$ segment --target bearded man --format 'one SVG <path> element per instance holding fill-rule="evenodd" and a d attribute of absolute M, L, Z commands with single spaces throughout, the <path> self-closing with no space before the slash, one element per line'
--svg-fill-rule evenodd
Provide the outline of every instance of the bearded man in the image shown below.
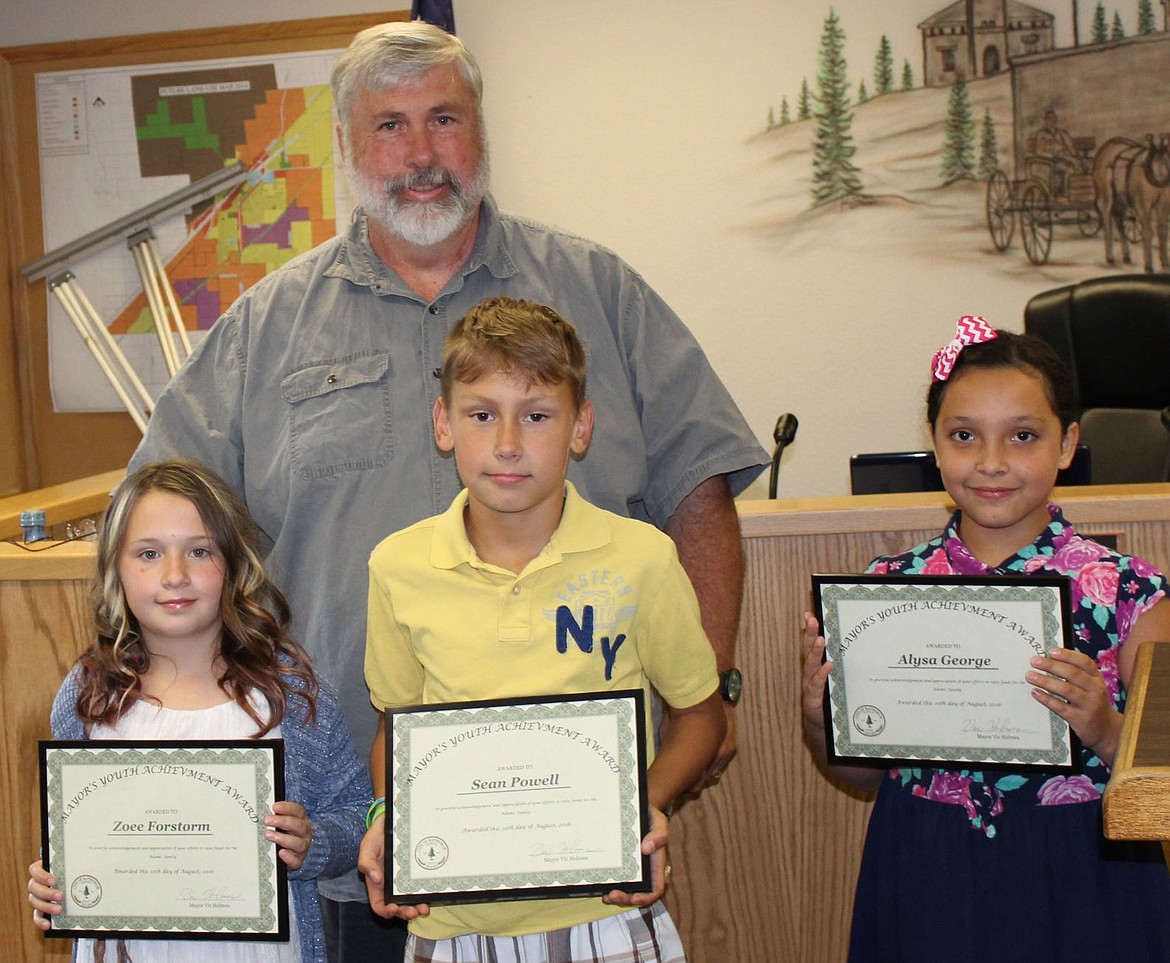
<path fill-rule="evenodd" d="M 487 193 L 489 172 L 479 67 L 460 40 L 429 24 L 412 22 L 380 25 L 360 33 L 335 65 L 332 81 L 340 149 L 358 207 L 347 231 L 269 274 L 239 298 L 209 332 L 163 393 L 130 467 L 182 454 L 206 462 L 240 492 L 270 543 L 268 570 L 291 601 L 293 634 L 309 651 L 319 672 L 337 687 L 359 755 L 367 755 L 377 725 L 363 678 L 368 555 L 386 535 L 447 508 L 461 487 L 452 459 L 434 445 L 431 422 L 445 337 L 452 324 L 486 296 L 507 295 L 549 305 L 574 324 L 589 353 L 589 390 L 598 423 L 590 450 L 567 473 L 585 499 L 605 508 L 652 522 L 672 536 L 700 600 L 703 622 L 722 672 L 734 669 L 733 650 L 742 590 L 742 555 L 733 498 L 770 462 L 687 328 L 643 279 L 613 253 L 582 238 L 503 214 Z M 355 873 L 319 882 L 331 961 L 400 960 L 404 931 L 370 914 L 364 885 Z M 710 775 L 716 776 L 735 752 L 734 730 L 730 734 Z"/>

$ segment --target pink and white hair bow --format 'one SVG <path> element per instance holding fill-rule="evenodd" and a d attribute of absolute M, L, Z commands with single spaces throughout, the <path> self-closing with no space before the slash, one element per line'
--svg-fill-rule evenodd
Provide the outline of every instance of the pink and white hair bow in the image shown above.
<path fill-rule="evenodd" d="M 998 337 L 998 333 L 983 317 L 966 315 L 958 319 L 955 338 L 935 353 L 932 363 L 932 371 L 933 381 L 947 381 L 950 375 L 961 351 L 966 346 L 991 341 Z"/>

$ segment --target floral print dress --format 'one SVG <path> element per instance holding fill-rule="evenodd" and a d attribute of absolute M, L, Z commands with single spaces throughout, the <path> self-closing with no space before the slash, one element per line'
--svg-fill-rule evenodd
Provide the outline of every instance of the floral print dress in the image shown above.
<path fill-rule="evenodd" d="M 1037 540 L 993 569 L 971 555 L 958 534 L 960 515 L 957 511 L 941 536 L 900 555 L 880 558 L 871 563 L 869 571 L 876 574 L 933 575 L 1057 574 L 1071 576 L 1073 623 L 1076 648 L 1095 659 L 1117 710 L 1124 711 L 1125 696 L 1118 673 L 1118 652 L 1136 619 L 1165 596 L 1166 579 L 1152 564 L 1140 558 L 1122 555 L 1077 534 L 1056 505 L 1048 508 L 1053 521 Z M 1087 749 L 1082 749 L 1082 773 L 1072 776 L 920 769 L 891 770 L 890 777 L 916 796 L 963 806 L 973 827 L 992 837 L 996 832 L 995 821 L 1007 805 L 1056 805 L 1100 799 L 1111 772 L 1104 762 Z"/>
<path fill-rule="evenodd" d="M 871 816 L 855 902 L 850 961 L 869 961 L 961 960 L 1102 961 L 1126 947 L 1132 955 L 1115 958 L 1170 961 L 1170 880 L 1158 846 L 1105 841 L 1100 829 L 1100 801 L 1111 771 L 1094 753 L 1082 747 L 1081 773 L 1070 775 L 987 770 L 891 769 L 880 789 Z M 1166 597 L 1166 579 L 1149 561 L 1120 554 L 1077 534 L 1056 505 L 1048 506 L 1051 522 L 1034 542 L 993 568 L 972 556 L 960 538 L 961 512 L 956 512 L 941 535 L 904 553 L 875 559 L 868 572 L 907 575 L 1063 574 L 1071 577 L 1075 646 L 1096 660 L 1117 709 L 1124 710 L 1125 696 L 1118 673 L 1118 651 L 1138 617 Z M 1139 924 L 1125 924 L 1126 939 L 1115 943 L 1117 933 L 1097 927 L 1093 939 L 1086 934 L 1085 920 L 1114 911 L 1139 920 L 1150 901 L 1155 903 Z M 1007 945 L 993 933 L 1013 933 Z"/>

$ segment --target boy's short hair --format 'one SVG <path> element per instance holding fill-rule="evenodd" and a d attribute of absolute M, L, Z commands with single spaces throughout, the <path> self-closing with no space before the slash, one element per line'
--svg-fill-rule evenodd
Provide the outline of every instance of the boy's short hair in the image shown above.
<path fill-rule="evenodd" d="M 481 301 L 456 323 L 446 338 L 441 376 L 442 397 L 449 403 L 454 382 L 470 383 L 485 375 L 499 371 L 524 379 L 527 384 L 568 384 L 578 411 L 586 399 L 586 354 L 573 326 L 550 307 L 531 301 L 496 295 Z"/>

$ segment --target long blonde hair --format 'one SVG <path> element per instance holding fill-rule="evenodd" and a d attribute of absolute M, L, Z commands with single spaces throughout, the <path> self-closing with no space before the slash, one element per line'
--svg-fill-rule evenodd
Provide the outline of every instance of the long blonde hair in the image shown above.
<path fill-rule="evenodd" d="M 305 721 L 315 717 L 317 680 L 306 653 L 287 633 L 290 610 L 285 597 L 268 578 L 260 558 L 260 531 L 240 498 L 220 477 L 199 462 L 182 459 L 145 465 L 121 482 L 109 503 L 100 528 L 97 549 L 97 575 L 93 589 L 96 640 L 79 659 L 82 673 L 76 712 L 83 722 L 113 724 L 143 695 L 141 678 L 150 668 L 151 656 L 142 638 L 137 619 L 128 606 L 118 571 L 118 558 L 133 510 L 144 495 L 155 490 L 175 494 L 192 502 L 224 563 L 224 583 L 220 604 L 221 632 L 219 657 L 224 669 L 217 684 L 257 722 L 259 738 L 285 718 L 288 696 L 295 693 L 305 704 Z M 269 706 L 268 719 L 261 719 L 247 697 L 251 689 L 259 692 Z"/>

